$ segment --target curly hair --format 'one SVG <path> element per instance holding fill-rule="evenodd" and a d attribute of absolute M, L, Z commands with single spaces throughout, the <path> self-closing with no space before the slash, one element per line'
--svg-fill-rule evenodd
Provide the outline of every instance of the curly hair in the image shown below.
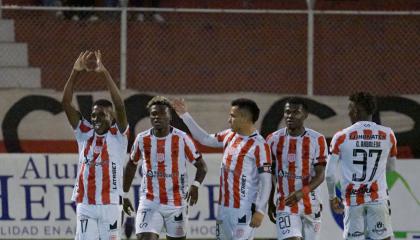
<path fill-rule="evenodd" d="M 288 97 L 285 102 L 285 104 L 289 103 L 291 105 L 301 105 L 303 110 L 308 111 L 308 107 L 304 100 L 303 99 L 298 97 L 292 96 L 293 97 Z"/>
<path fill-rule="evenodd" d="M 171 109 L 172 109 L 172 106 L 168 98 L 161 96 L 155 96 L 149 101 L 147 105 L 147 108 L 150 112 L 151 107 L 154 105 L 162 105 L 166 106 Z"/>
<path fill-rule="evenodd" d="M 350 94 L 349 100 L 357 105 L 362 107 L 366 112 L 367 114 L 372 115 L 375 111 L 377 107 L 376 99 L 374 96 L 367 92 L 358 92 L 351 95 Z"/>

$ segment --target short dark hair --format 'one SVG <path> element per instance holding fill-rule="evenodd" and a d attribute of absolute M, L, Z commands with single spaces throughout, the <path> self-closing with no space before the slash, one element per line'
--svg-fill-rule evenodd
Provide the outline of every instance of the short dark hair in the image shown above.
<path fill-rule="evenodd" d="M 166 106 L 170 109 L 172 109 L 172 106 L 170 102 L 166 97 L 160 96 L 155 96 L 148 102 L 147 107 L 147 108 L 149 111 L 150 112 L 151 107 L 154 105 L 162 105 Z"/>
<path fill-rule="evenodd" d="M 98 99 L 100 100 L 96 100 L 93 104 L 93 106 L 107 107 L 111 107 L 112 108 L 113 106 L 112 102 L 108 101 L 110 100 L 102 99 Z"/>
<path fill-rule="evenodd" d="M 249 111 L 251 113 L 252 117 L 252 122 L 254 123 L 258 120 L 260 112 L 260 110 L 257 105 L 255 101 L 254 101 L 250 99 L 240 98 L 235 100 L 234 99 L 231 103 L 231 107 L 236 106 L 240 109 L 245 109 Z"/>
<path fill-rule="evenodd" d="M 376 98 L 371 94 L 367 92 L 357 92 L 350 95 L 349 100 L 359 106 L 363 107 L 367 114 L 372 115 L 375 111 L 377 107 Z"/>
<path fill-rule="evenodd" d="M 301 105 L 303 109 L 307 112 L 308 111 L 308 107 L 306 103 L 303 98 L 295 97 L 290 97 L 286 99 L 285 104 L 285 106 L 288 102 L 291 105 Z"/>

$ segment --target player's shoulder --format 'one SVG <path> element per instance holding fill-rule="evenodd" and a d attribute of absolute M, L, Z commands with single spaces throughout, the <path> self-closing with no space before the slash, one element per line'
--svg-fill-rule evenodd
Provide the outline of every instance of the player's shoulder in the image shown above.
<path fill-rule="evenodd" d="M 385 126 L 384 125 L 376 124 L 377 129 L 380 131 L 388 133 L 393 133 L 393 132 L 392 128 Z"/>
<path fill-rule="evenodd" d="M 282 128 L 278 130 L 274 132 L 273 132 L 270 134 L 269 135 L 267 138 L 278 138 L 282 136 L 285 136 L 286 134 L 286 128 Z"/>
<path fill-rule="evenodd" d="M 255 133 L 251 136 L 252 140 L 253 138 L 255 142 L 259 144 L 265 144 L 266 142 L 265 138 L 260 134 L 256 132 L 257 133 Z"/>
<path fill-rule="evenodd" d="M 305 128 L 306 134 L 307 135 L 312 138 L 315 138 L 316 139 L 320 137 L 324 137 L 325 139 L 325 136 L 321 133 L 312 129 L 308 128 Z"/>
<path fill-rule="evenodd" d="M 173 127 L 172 128 L 172 134 L 175 135 L 176 135 L 183 138 L 188 136 L 189 135 L 185 132 L 177 128 Z"/>
<path fill-rule="evenodd" d="M 221 135 L 225 136 L 231 133 L 233 133 L 232 129 L 228 128 L 230 129 L 225 129 L 218 132 L 217 135 Z"/>
<path fill-rule="evenodd" d="M 151 136 L 151 129 L 150 129 L 143 131 L 137 134 L 136 139 L 141 139 L 148 136 Z"/>

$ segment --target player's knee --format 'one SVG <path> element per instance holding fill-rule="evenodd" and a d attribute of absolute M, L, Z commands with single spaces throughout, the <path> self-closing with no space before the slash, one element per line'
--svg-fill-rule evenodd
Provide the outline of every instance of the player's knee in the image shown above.
<path fill-rule="evenodd" d="M 186 238 L 186 236 L 180 237 L 174 237 L 166 236 L 167 240 L 185 240 Z"/>
<path fill-rule="evenodd" d="M 140 234 L 136 234 L 138 240 L 158 240 L 159 238 L 159 236 L 157 234 L 153 233 L 138 233 Z"/>
<path fill-rule="evenodd" d="M 292 237 L 288 238 L 283 240 L 301 240 L 301 238 L 299 237 Z"/>

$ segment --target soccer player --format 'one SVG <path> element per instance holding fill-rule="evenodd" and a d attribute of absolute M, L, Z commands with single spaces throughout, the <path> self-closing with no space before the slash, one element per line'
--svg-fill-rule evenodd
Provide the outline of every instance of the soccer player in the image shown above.
<path fill-rule="evenodd" d="M 269 148 L 263 137 L 258 133 L 254 125 L 259 116 L 259 109 L 257 105 L 254 101 L 247 99 L 237 99 L 232 102 L 230 111 L 229 122 L 231 128 L 218 133 L 212 136 L 199 127 L 187 111 L 184 101 L 177 99 L 173 101 L 173 105 L 176 111 L 190 130 L 194 138 L 202 144 L 207 146 L 223 148 L 223 159 L 221 163 L 220 176 L 220 181 L 219 204 L 216 229 L 216 238 L 224 240 L 235 239 L 253 239 L 255 228 L 261 225 L 269 196 L 271 187 L 271 157 Z"/>
<path fill-rule="evenodd" d="M 335 187 L 336 181 L 340 180 L 342 196 L 344 200 L 345 212 L 343 238 L 352 240 L 363 239 L 390 239 L 393 234 L 391 223 L 389 200 L 386 178 L 386 171 L 394 171 L 397 152 L 397 145 L 395 136 L 392 129 L 372 122 L 372 116 L 376 108 L 375 98 L 371 94 L 364 92 L 359 92 L 350 96 L 349 111 L 349 116 L 353 125 L 336 133 L 331 141 L 331 154 L 327 165 L 326 176 L 331 208 L 337 213 L 343 213 L 341 199 L 336 196 Z M 336 175 L 338 165 L 341 177 L 337 179 Z"/>
<path fill-rule="evenodd" d="M 304 239 L 306 240 L 319 239 L 319 235 L 321 223 L 321 214 L 322 208 L 317 187 L 323 182 L 327 156 L 326 141 L 323 135 L 311 129 L 304 127 L 304 122 L 308 115 L 308 111 L 307 106 L 302 99 L 291 97 L 286 102 L 284 108 L 284 115 L 286 127 L 279 130 L 271 134 L 267 138 L 267 142 L 270 146 L 271 151 L 273 158 L 273 187 L 269 202 L 269 214 L 270 220 L 276 224 L 277 233 L 278 239 L 286 239 L 291 240 Z M 273 202 L 276 181 L 277 183 L 277 189 L 276 204 Z"/>
<path fill-rule="evenodd" d="M 128 126 L 124 104 L 118 89 L 107 70 L 102 63 L 101 51 L 95 51 L 96 61 L 96 69 L 88 69 L 86 63 L 93 53 L 88 51 L 80 54 L 74 65 L 72 72 L 64 88 L 62 103 L 63 108 L 72 127 L 78 144 L 79 156 L 78 172 L 72 198 L 77 204 L 77 218 L 76 239 L 120 239 L 120 231 L 122 208 L 121 204 L 122 186 L 122 165 L 126 155 L 128 140 Z M 110 101 L 102 99 L 94 102 L 91 115 L 91 122 L 87 121 L 72 105 L 74 85 L 82 72 L 93 70 L 103 77 L 115 106 L 115 113 L 113 109 L 113 105 Z"/>
<path fill-rule="evenodd" d="M 138 134 L 131 151 L 130 161 L 126 165 L 123 184 L 124 192 L 128 193 L 138 165 L 140 164 L 143 178 L 140 194 L 140 203 L 136 218 L 136 232 L 138 239 L 149 240 L 158 240 L 162 227 L 166 228 L 167 239 L 186 239 L 187 203 L 191 206 L 197 203 L 198 197 L 198 188 L 202 183 L 207 172 L 207 167 L 200 154 L 196 149 L 192 140 L 186 133 L 171 126 L 171 105 L 169 100 L 159 95 L 150 100 L 147 106 L 152 126 L 151 129 Z M 194 183 L 188 188 L 188 182 L 187 161 L 197 168 Z M 124 198 L 124 211 L 130 215 L 133 208 L 128 198 Z"/>

